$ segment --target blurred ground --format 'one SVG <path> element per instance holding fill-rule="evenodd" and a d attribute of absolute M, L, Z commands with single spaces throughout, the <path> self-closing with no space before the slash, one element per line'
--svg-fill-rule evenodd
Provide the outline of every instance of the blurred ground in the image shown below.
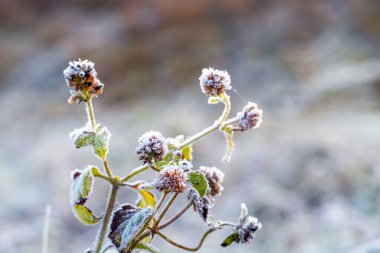
<path fill-rule="evenodd" d="M 236 146 L 231 163 L 220 163 L 224 150 L 224 136 L 215 133 L 195 146 L 195 165 L 216 165 L 226 173 L 225 192 L 213 210 L 215 217 L 234 220 L 238 215 L 240 202 L 245 201 L 253 214 L 265 225 L 252 244 L 223 250 L 217 245 L 226 233 L 213 234 L 200 252 L 291 252 L 298 253 L 331 252 L 374 253 L 380 250 L 380 2 L 360 0 L 306 1 L 302 0 L 230 1 L 101 1 L 46 1 L 0 0 L 0 131 L 0 252 L 40 252 L 44 211 L 47 204 L 53 207 L 52 228 L 49 252 L 83 252 L 94 238 L 97 228 L 83 226 L 72 215 L 68 199 L 71 170 L 98 163 L 89 150 L 74 150 L 67 134 L 85 123 L 84 106 L 67 105 L 68 91 L 61 73 L 68 61 L 82 57 L 94 61 L 100 78 L 106 85 L 104 94 L 95 101 L 96 119 L 112 131 L 110 162 L 116 173 L 122 175 L 139 164 L 134 155 L 137 138 L 147 130 L 159 130 L 166 136 L 191 135 L 213 122 L 222 109 L 217 105 L 208 107 L 206 97 L 200 92 L 197 79 L 203 67 L 210 66 L 228 70 L 234 87 L 247 99 L 255 101 L 264 111 L 264 123 L 260 129 L 236 136 Z M 177 240 L 195 244 L 200 231 L 205 229 L 201 222 L 193 222 L 197 214 L 190 214 L 181 220 L 176 228 L 169 228 L 167 233 Z M 98 182 L 90 204 L 99 214 L 103 209 L 107 191 L 103 182 Z M 245 101 L 232 92 L 234 114 L 244 106 Z M 131 191 L 119 195 L 118 202 L 133 202 Z M 163 252 L 181 252 L 176 249 L 156 240 Z"/>

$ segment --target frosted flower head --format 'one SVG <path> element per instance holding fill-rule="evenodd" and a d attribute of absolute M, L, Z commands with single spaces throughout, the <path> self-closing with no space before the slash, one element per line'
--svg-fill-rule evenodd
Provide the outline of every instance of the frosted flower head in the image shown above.
<path fill-rule="evenodd" d="M 231 80 L 229 74 L 225 71 L 218 70 L 211 68 L 204 68 L 200 77 L 199 78 L 200 82 L 200 86 L 203 93 L 207 94 L 209 96 L 219 96 L 225 92 L 226 90 L 230 90 L 231 88 Z"/>
<path fill-rule="evenodd" d="M 188 177 L 187 175 L 182 169 L 178 168 L 174 165 L 168 165 L 159 173 L 159 177 L 155 184 L 156 189 L 160 191 L 169 192 L 181 193 L 182 192 L 186 189 L 187 185 Z"/>
<path fill-rule="evenodd" d="M 154 131 L 149 131 L 140 137 L 138 141 L 138 145 L 136 149 L 136 154 L 138 155 L 139 159 L 140 161 L 141 159 L 144 163 L 150 163 L 160 161 L 162 161 L 168 150 L 166 141 L 164 137 L 163 137 L 161 133 Z"/>
<path fill-rule="evenodd" d="M 261 125 L 262 121 L 262 110 L 259 110 L 256 104 L 252 102 L 249 102 L 243 109 L 242 111 L 237 114 L 236 118 L 238 119 L 236 123 L 232 125 L 232 130 L 235 131 L 239 131 L 243 132 L 253 128 L 257 128 Z"/>
<path fill-rule="evenodd" d="M 67 85 L 72 88 L 71 92 L 71 96 L 69 99 L 69 103 L 78 103 L 82 101 L 86 100 L 86 94 L 89 94 L 91 96 L 97 95 L 102 93 L 103 91 L 104 84 L 101 83 L 97 77 L 97 73 L 94 67 L 94 63 L 88 60 L 84 60 L 78 59 L 77 61 L 73 61 L 69 62 L 69 65 L 63 72 Z"/>
<path fill-rule="evenodd" d="M 206 196 L 200 198 L 198 193 L 193 189 L 192 188 L 189 192 L 188 199 L 192 201 L 193 203 L 194 208 L 197 210 L 201 218 L 206 222 L 209 212 L 209 208 L 210 210 L 213 206 L 213 201 L 211 200 Z"/>
<path fill-rule="evenodd" d="M 212 197 L 221 195 L 224 188 L 221 183 L 223 182 L 224 178 L 224 173 L 220 170 L 215 167 L 210 167 L 200 166 L 200 171 L 204 173 L 208 182 L 209 186 L 208 193 Z"/>
<path fill-rule="evenodd" d="M 254 238 L 255 232 L 262 228 L 262 224 L 260 223 L 256 217 L 248 216 L 245 220 L 243 224 L 239 225 L 237 228 L 238 237 L 236 240 L 237 243 L 248 243 Z"/>

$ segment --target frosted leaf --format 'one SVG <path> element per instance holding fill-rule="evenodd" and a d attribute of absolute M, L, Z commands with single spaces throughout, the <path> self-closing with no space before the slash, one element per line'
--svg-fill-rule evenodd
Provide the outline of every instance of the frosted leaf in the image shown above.
<path fill-rule="evenodd" d="M 108 131 L 107 127 L 98 126 L 95 131 L 89 129 L 89 127 L 85 127 L 83 128 L 74 130 L 70 135 L 70 137 L 73 141 L 76 148 L 81 148 L 87 146 L 92 146 L 94 154 L 100 158 L 101 160 L 105 160 L 106 156 L 108 153 L 109 142 L 112 134 Z"/>
<path fill-rule="evenodd" d="M 119 207 L 113 214 L 111 223 L 110 224 L 108 237 L 109 237 L 114 245 L 122 252 L 128 245 L 136 233 L 140 231 L 150 219 L 153 214 L 152 208 L 148 207 L 143 209 L 135 207 L 129 204 L 124 204 Z"/>
<path fill-rule="evenodd" d="M 94 215 L 90 209 L 84 206 L 86 202 L 92 191 L 93 184 L 94 180 L 94 177 L 92 173 L 93 167 L 89 166 L 82 171 L 76 170 L 72 173 L 72 179 L 73 179 L 70 192 L 70 201 L 74 215 L 82 222 L 85 224 L 90 225 L 97 223 L 101 218 Z"/>
<path fill-rule="evenodd" d="M 248 216 L 248 211 L 247 207 L 245 203 L 241 203 L 241 213 L 239 219 L 239 223 L 242 224 L 244 223 Z"/>

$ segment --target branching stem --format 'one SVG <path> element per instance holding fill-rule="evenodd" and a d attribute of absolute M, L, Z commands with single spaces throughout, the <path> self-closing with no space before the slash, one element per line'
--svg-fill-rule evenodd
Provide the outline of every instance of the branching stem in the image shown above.
<path fill-rule="evenodd" d="M 223 125 L 223 122 L 227 119 L 231 109 L 230 97 L 226 94 L 224 94 L 222 98 L 222 102 L 225 104 L 224 110 L 222 114 L 219 118 L 219 119 L 214 122 L 214 124 L 208 127 L 196 134 L 190 137 L 183 142 L 179 148 L 180 149 L 192 144 L 197 141 L 201 139 L 205 136 L 211 133 L 219 128 Z"/>
<path fill-rule="evenodd" d="M 137 169 L 132 170 L 130 174 L 129 174 L 125 177 L 122 179 L 121 178 L 121 182 L 125 182 L 129 180 L 135 176 L 143 172 L 148 169 L 149 169 L 149 166 L 148 165 L 144 165 L 142 166 L 135 168 Z"/>

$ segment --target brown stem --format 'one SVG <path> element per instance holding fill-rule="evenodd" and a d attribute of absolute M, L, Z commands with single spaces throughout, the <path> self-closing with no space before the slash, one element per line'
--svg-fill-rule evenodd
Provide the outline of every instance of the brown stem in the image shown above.
<path fill-rule="evenodd" d="M 106 234 L 109 222 L 110 222 L 110 218 L 112 214 L 113 207 L 116 200 L 116 196 L 118 188 L 118 185 L 113 184 L 110 190 L 109 196 L 107 201 L 107 205 L 105 213 L 101 227 L 99 232 L 98 237 L 95 243 L 96 246 L 95 253 L 99 253 L 103 245 L 103 244 Z"/>
<path fill-rule="evenodd" d="M 207 230 L 200 240 L 200 241 L 196 247 L 188 247 L 180 244 L 172 240 L 160 232 L 159 231 L 155 231 L 158 235 L 171 244 L 175 246 L 184 250 L 190 251 L 193 252 L 198 251 L 202 246 L 204 242 L 208 235 L 215 231 L 215 229 L 210 229 L 208 230 Z"/>
<path fill-rule="evenodd" d="M 171 224 L 183 215 L 193 204 L 193 202 L 191 201 L 189 201 L 182 210 L 175 215 L 163 224 L 157 227 L 157 230 L 160 230 L 170 225 Z"/>

